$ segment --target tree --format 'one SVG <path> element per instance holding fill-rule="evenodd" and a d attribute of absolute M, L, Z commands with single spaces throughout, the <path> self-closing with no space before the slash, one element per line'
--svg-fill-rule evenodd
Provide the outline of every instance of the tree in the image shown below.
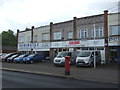
<path fill-rule="evenodd" d="M 2 46 L 16 46 L 17 42 L 16 43 L 17 39 L 16 34 L 15 36 L 13 31 L 9 29 L 8 31 L 4 31 L 1 33 L 2 37 Z"/>

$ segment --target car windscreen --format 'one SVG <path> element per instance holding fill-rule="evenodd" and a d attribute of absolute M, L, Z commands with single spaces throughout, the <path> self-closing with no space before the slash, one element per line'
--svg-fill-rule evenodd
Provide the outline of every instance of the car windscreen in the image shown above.
<path fill-rule="evenodd" d="M 58 53 L 57 57 L 63 57 L 68 56 L 68 52 L 62 52 Z"/>
<path fill-rule="evenodd" d="M 14 55 L 10 58 L 13 58 L 17 56 L 18 54 Z"/>
<path fill-rule="evenodd" d="M 90 53 L 92 52 L 79 52 L 77 55 L 77 56 L 82 57 L 86 57 L 90 56 Z"/>
<path fill-rule="evenodd" d="M 32 54 L 27 57 L 32 57 L 36 55 L 34 54 Z"/>
<path fill-rule="evenodd" d="M 27 55 L 25 53 L 24 55 L 20 55 L 19 57 L 23 57 Z"/>
<path fill-rule="evenodd" d="M 9 57 L 7 56 L 11 55 L 11 53 L 10 54 L 6 54 L 5 56 L 2 57 Z"/>

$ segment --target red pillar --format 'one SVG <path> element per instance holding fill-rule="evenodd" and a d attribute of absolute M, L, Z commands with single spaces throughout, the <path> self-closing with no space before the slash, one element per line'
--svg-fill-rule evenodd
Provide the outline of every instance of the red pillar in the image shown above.
<path fill-rule="evenodd" d="M 70 75 L 70 56 L 65 56 L 65 75 Z"/>

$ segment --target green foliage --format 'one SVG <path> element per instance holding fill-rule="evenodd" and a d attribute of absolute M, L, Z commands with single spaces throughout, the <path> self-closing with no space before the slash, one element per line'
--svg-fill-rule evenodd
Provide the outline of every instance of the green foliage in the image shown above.
<path fill-rule="evenodd" d="M 17 36 L 15 36 L 13 31 L 9 29 L 8 31 L 4 31 L 1 33 L 2 37 L 2 46 L 16 46 L 17 42 L 16 43 L 17 39 Z"/>

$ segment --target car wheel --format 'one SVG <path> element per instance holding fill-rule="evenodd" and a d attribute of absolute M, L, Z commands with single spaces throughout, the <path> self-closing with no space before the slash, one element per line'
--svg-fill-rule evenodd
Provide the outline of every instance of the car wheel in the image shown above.
<path fill-rule="evenodd" d="M 33 61 L 33 60 L 31 60 L 30 62 L 32 65 Z"/>
<path fill-rule="evenodd" d="M 44 60 L 45 59 L 40 60 L 43 62 Z"/>

